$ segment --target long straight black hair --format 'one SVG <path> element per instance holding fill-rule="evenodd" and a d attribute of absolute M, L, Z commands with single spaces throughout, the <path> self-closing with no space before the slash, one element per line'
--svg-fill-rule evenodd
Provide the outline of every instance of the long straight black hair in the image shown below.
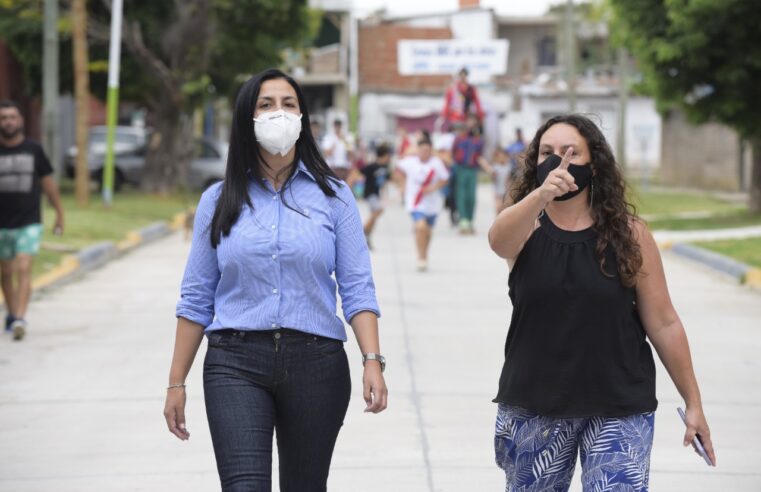
<path fill-rule="evenodd" d="M 265 163 L 258 143 L 255 138 L 253 117 L 255 112 L 255 107 L 262 84 L 268 80 L 283 79 L 291 85 L 296 93 L 301 114 L 301 133 L 295 145 L 294 164 L 302 160 L 325 195 L 335 198 L 336 192 L 332 184 L 341 186 L 341 182 L 330 169 L 319 151 L 312 132 L 307 104 L 299 85 L 289 76 L 277 69 L 267 69 L 251 78 L 243 84 L 238 94 L 235 105 L 224 181 L 211 223 L 211 243 L 214 248 L 219 244 L 223 236 L 229 236 L 232 227 L 237 221 L 244 205 L 254 208 L 248 192 L 249 179 L 253 179 L 260 186 L 264 186 L 262 167 Z M 280 190 L 281 197 L 288 186 L 290 179 L 286 179 L 286 183 Z M 291 176 L 296 170 L 295 164 L 291 170 Z"/>

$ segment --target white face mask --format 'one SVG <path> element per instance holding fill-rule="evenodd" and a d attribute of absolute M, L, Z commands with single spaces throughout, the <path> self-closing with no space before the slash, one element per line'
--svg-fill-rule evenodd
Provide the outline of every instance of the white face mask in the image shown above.
<path fill-rule="evenodd" d="M 299 137 L 302 128 L 301 121 L 301 114 L 297 115 L 285 111 L 281 110 L 273 111 L 262 113 L 259 117 L 253 118 L 254 124 L 254 131 L 257 142 L 261 145 L 271 154 L 284 156 L 292 149 Z"/>

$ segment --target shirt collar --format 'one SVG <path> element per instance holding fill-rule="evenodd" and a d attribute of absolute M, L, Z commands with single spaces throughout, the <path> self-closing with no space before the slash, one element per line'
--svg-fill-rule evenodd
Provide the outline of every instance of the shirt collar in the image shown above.
<path fill-rule="evenodd" d="M 309 171 L 303 161 L 301 161 L 301 159 L 297 165 L 297 173 L 299 172 L 303 173 L 311 179 L 311 180 L 316 182 L 316 180 L 312 173 Z"/>
<path fill-rule="evenodd" d="M 308 169 L 301 159 L 296 166 L 297 173 L 294 174 L 294 178 L 298 172 L 301 172 L 311 179 L 316 182 L 316 180 L 312 173 Z M 249 168 L 246 173 L 249 177 L 253 177 L 253 174 Z M 262 178 L 263 180 L 267 178 Z"/>

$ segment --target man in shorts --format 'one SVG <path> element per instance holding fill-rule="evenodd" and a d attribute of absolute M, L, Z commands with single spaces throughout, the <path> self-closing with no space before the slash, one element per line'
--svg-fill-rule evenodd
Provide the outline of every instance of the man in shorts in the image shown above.
<path fill-rule="evenodd" d="M 5 331 L 12 333 L 14 341 L 23 339 L 27 328 L 25 317 L 31 293 L 31 275 L 33 258 L 38 253 L 42 234 L 41 193 L 45 193 L 56 212 L 54 231 L 57 235 L 63 233 L 63 213 L 58 188 L 52 176 L 52 168 L 40 145 L 26 138 L 23 132 L 23 118 L 17 105 L 11 101 L 0 101 L 0 267 L 3 297 L 6 305 Z"/>

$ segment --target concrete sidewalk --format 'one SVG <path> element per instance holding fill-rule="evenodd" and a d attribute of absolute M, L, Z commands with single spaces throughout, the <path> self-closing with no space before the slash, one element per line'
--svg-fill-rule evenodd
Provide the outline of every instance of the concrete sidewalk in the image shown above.
<path fill-rule="evenodd" d="M 45 295 L 31 306 L 29 337 L 21 344 L 0 338 L 0 491 L 206 491 L 219 489 L 203 404 L 200 374 L 204 346 L 189 377 L 187 417 L 191 440 L 182 443 L 167 433 L 161 412 L 174 334 L 174 306 L 188 247 L 177 234 L 117 260 L 77 282 Z M 490 252 L 484 235 L 493 216 L 489 188 L 481 188 L 476 237 L 459 237 L 442 215 L 434 237 L 429 273 L 416 273 L 410 221 L 393 197 L 374 237 L 373 263 L 381 309 L 382 349 L 388 360 L 389 410 L 379 416 L 362 414 L 360 354 L 352 337 L 347 345 L 354 378 L 353 398 L 334 456 L 329 490 L 351 492 L 503 491 L 503 476 L 493 463 L 492 440 L 495 406 L 492 402 L 503 357 L 503 346 L 510 314 L 506 265 Z M 674 409 L 681 403 L 664 369 L 659 365 L 655 447 L 652 456 L 652 491 L 761 491 L 761 420 L 761 295 L 735 285 L 722 276 L 666 253 L 664 259 L 672 296 L 688 331 L 705 404 L 717 449 L 719 468 L 710 469 L 681 444 L 682 426 Z"/>

